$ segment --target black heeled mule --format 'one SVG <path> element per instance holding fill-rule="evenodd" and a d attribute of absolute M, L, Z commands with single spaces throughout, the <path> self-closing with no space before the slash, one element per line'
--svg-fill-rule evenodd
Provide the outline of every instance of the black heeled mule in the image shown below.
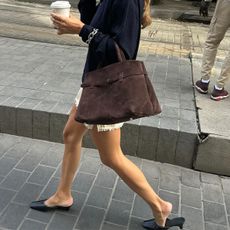
<path fill-rule="evenodd" d="M 44 200 L 35 201 L 31 202 L 30 207 L 30 208 L 35 210 L 44 212 L 56 210 L 58 209 L 59 210 L 68 211 L 72 205 L 70 206 L 54 206 L 50 207 L 46 205 L 45 206 L 45 201 L 48 199 L 44 199 Z"/>
<path fill-rule="evenodd" d="M 183 229 L 184 221 L 185 223 L 185 218 L 181 217 L 177 217 L 172 219 L 167 218 L 166 221 L 165 227 L 162 227 L 156 224 L 155 219 L 153 219 L 145 220 L 142 224 L 143 227 L 147 229 L 154 230 L 166 230 L 172 227 L 176 226 L 180 228 L 181 229 Z"/>

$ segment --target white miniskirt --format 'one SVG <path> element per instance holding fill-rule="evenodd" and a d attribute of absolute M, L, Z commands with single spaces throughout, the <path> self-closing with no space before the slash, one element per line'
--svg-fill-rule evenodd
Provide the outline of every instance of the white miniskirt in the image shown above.
<path fill-rule="evenodd" d="M 122 127 L 124 123 L 115 123 L 117 124 L 112 124 L 104 125 L 98 124 L 96 125 L 98 132 L 105 131 L 111 131 L 115 129 L 121 128 Z M 79 90 L 77 95 L 75 99 L 75 104 L 77 108 L 81 97 L 83 88 L 79 88 L 81 89 Z M 92 129 L 94 125 L 89 124 L 85 123 L 84 124 L 88 129 Z"/>

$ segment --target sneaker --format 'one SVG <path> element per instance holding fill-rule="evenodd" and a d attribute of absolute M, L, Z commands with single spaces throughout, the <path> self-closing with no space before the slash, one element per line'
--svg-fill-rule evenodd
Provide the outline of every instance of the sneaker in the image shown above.
<path fill-rule="evenodd" d="M 211 99 L 215 100 L 217 101 L 222 100 L 228 97 L 229 95 L 229 94 L 225 89 L 224 91 L 224 87 L 222 90 L 217 90 L 214 86 L 214 88 L 211 94 Z"/>
<path fill-rule="evenodd" d="M 197 82 L 196 80 L 195 87 L 197 90 L 199 92 L 203 94 L 207 94 L 208 93 L 208 89 L 209 83 L 205 83 L 201 81 L 203 80 L 198 80 Z"/>

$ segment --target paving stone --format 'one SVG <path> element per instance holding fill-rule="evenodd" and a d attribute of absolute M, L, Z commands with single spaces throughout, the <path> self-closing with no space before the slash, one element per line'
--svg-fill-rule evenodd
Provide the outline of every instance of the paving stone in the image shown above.
<path fill-rule="evenodd" d="M 60 163 L 62 160 L 64 152 L 64 150 L 60 149 L 61 150 L 56 150 L 50 149 L 52 150 L 49 150 L 43 158 L 41 162 L 39 163 L 42 165 L 44 165 L 52 167 L 57 167 Z"/>
<path fill-rule="evenodd" d="M 205 221 L 217 224 L 227 225 L 227 221 L 226 216 L 224 205 L 221 204 L 208 202 L 205 201 L 203 202 L 204 206 L 204 217 Z M 213 211 L 214 209 L 215 211 L 215 212 Z"/>
<path fill-rule="evenodd" d="M 38 222 L 26 219 L 23 223 L 19 229 L 20 230 L 32 230 L 30 229 L 37 230 L 45 230 L 46 228 L 46 224 L 45 224 Z"/>
<path fill-rule="evenodd" d="M 161 175 L 160 182 L 160 189 L 171 191 L 177 193 L 179 193 L 180 181 L 179 177 L 177 176 L 175 176 L 167 174 L 162 173 Z"/>
<path fill-rule="evenodd" d="M 167 201 L 171 203 L 172 203 L 173 207 L 172 212 L 174 214 L 178 214 L 179 210 L 180 195 L 175 193 L 170 192 L 162 190 L 159 190 L 159 195 L 162 199 Z"/>
<path fill-rule="evenodd" d="M 142 166 L 141 168 L 145 176 L 148 180 L 156 179 L 160 178 L 160 168 L 159 164 L 156 163 L 156 162 L 145 160 L 143 160 Z"/>
<path fill-rule="evenodd" d="M 48 112 L 40 111 L 33 111 L 33 138 L 43 139 L 45 140 L 49 140 L 50 134 L 49 126 L 50 116 Z"/>
<path fill-rule="evenodd" d="M 1 215 L 1 213 L 4 209 L 12 199 L 14 196 L 16 192 L 13 192 L 15 191 L 0 188 L 0 211 L 1 209 L 0 213 Z"/>
<path fill-rule="evenodd" d="M 22 221 L 28 210 L 28 206 L 21 205 L 17 204 L 10 204 L 6 210 L 2 215 L 0 218 L 0 227 L 10 229 L 17 229 Z"/>
<path fill-rule="evenodd" d="M 103 165 L 103 166 L 100 167 L 100 170 L 97 176 L 95 183 L 95 185 L 103 187 L 112 188 L 114 187 L 115 179 L 116 181 L 117 176 L 113 170 Z"/>
<path fill-rule="evenodd" d="M 29 175 L 29 173 L 28 172 L 20 171 L 15 169 L 13 170 L 12 170 L 10 174 L 5 178 L 1 184 L 1 187 L 8 189 L 16 190 L 20 190 L 20 189 L 27 179 Z"/>
<path fill-rule="evenodd" d="M 221 180 L 223 188 L 223 192 L 226 194 L 229 194 L 230 196 L 230 179 L 228 178 L 222 178 Z"/>
<path fill-rule="evenodd" d="M 11 148 L 6 152 L 5 156 L 8 157 L 13 158 L 17 160 L 19 160 L 26 154 L 30 147 L 30 143 L 28 142 L 29 143 L 22 142 L 18 142 L 20 143 L 17 143 Z"/>
<path fill-rule="evenodd" d="M 181 186 L 181 204 L 184 205 L 194 207 L 200 209 L 202 208 L 201 193 L 202 195 L 201 189 L 193 188 L 194 187 Z"/>
<path fill-rule="evenodd" d="M 6 107 L 0 106 L 0 122 L 1 132 L 2 132 L 10 134 L 16 134 L 16 109 L 11 107 Z"/>
<path fill-rule="evenodd" d="M 138 147 L 137 152 L 137 156 L 147 159 L 155 160 L 156 159 L 156 155 L 158 138 L 158 129 L 153 127 L 140 126 Z M 146 138 L 147 135 L 150 138 Z"/>
<path fill-rule="evenodd" d="M 100 159 L 95 158 L 91 157 L 85 157 L 81 160 L 81 164 L 79 170 L 81 172 L 83 172 L 91 174 L 96 175 L 98 171 L 101 164 L 101 163 Z"/>
<path fill-rule="evenodd" d="M 134 192 L 119 178 L 117 182 L 117 184 L 113 195 L 113 199 L 129 203 L 132 203 L 134 198 Z"/>
<path fill-rule="evenodd" d="M 221 189 L 220 185 L 207 184 L 203 183 L 203 198 L 204 200 L 214 202 L 223 204 L 223 200 L 222 187 Z"/>
<path fill-rule="evenodd" d="M 37 221 L 42 222 L 45 224 L 49 223 L 55 212 L 39 212 L 35 210 L 31 209 L 30 208 L 29 214 L 28 212 L 27 218 L 29 218 L 29 219 Z"/>
<path fill-rule="evenodd" d="M 204 230 L 203 218 L 203 214 L 201 210 L 186 206 L 181 205 L 181 214 L 186 220 L 184 226 L 185 229 L 194 230 Z"/>
<path fill-rule="evenodd" d="M 72 230 L 76 221 L 76 217 L 74 216 L 66 215 L 58 213 L 55 213 L 55 214 L 52 220 L 49 224 L 47 228 L 47 230 L 61 230 L 65 229 L 68 230 Z"/>
<path fill-rule="evenodd" d="M 78 173 L 75 179 L 74 178 L 72 189 L 76 191 L 88 193 L 90 188 L 91 187 L 94 180 L 95 180 L 95 176 L 90 174 L 82 173 Z"/>
<path fill-rule="evenodd" d="M 63 143 L 63 132 L 66 122 L 67 124 L 68 117 L 67 115 L 59 114 L 52 113 L 51 115 L 50 113 L 50 141 L 56 142 Z"/>
<path fill-rule="evenodd" d="M 126 230 L 127 228 L 123 226 L 119 225 L 112 224 L 110 223 L 104 222 L 102 229 L 103 230 Z"/>
<path fill-rule="evenodd" d="M 181 180 L 182 184 L 192 187 L 199 188 L 200 188 L 200 174 L 199 172 L 185 169 L 182 169 L 181 173 L 182 175 L 182 182 Z"/>
<path fill-rule="evenodd" d="M 28 109 L 24 109 L 18 108 L 16 111 L 16 131 L 17 135 L 21 136 L 32 137 L 32 128 L 33 130 L 32 123 L 32 111 Z"/>
<path fill-rule="evenodd" d="M 47 197 L 49 197 L 55 193 L 57 189 L 57 187 L 59 183 L 60 179 L 58 178 L 56 178 L 52 177 L 48 184 L 48 185 L 45 186 L 45 189 L 41 195 L 39 199 L 47 199 Z"/>
<path fill-rule="evenodd" d="M 159 136 L 158 146 L 157 153 L 157 161 L 170 163 L 174 163 L 175 154 L 178 135 L 176 131 L 169 130 L 165 129 L 160 129 Z"/>
<path fill-rule="evenodd" d="M 53 168 L 48 167 L 44 166 L 38 166 L 29 178 L 27 182 L 34 183 L 41 185 L 46 185 L 53 173 L 54 173 L 55 169 Z"/>
<path fill-rule="evenodd" d="M 139 126 L 137 125 L 126 123 L 125 123 L 122 129 L 121 134 L 122 138 L 121 139 L 121 146 L 124 153 L 129 155 L 136 156 L 138 147 L 139 133 Z M 140 122 L 138 119 L 136 122 Z"/>
<path fill-rule="evenodd" d="M 228 215 L 230 215 L 230 195 L 225 195 L 224 198 L 227 212 Z"/>
<path fill-rule="evenodd" d="M 89 206 L 85 206 L 81 214 L 77 223 L 76 227 L 81 230 L 99 230 L 105 214 L 105 211 L 102 209 L 97 208 L 95 207 Z"/>
<path fill-rule="evenodd" d="M 137 217 L 145 219 L 149 219 L 152 218 L 152 212 L 149 206 L 141 197 L 137 196 L 135 196 L 134 204 L 133 209 L 131 215 Z"/>
<path fill-rule="evenodd" d="M 7 157 L 2 157 L 0 160 L 0 175 L 5 176 L 12 170 L 17 163 L 18 162 L 17 159 L 15 159 Z"/>
<path fill-rule="evenodd" d="M 107 212 L 105 220 L 112 223 L 120 225 L 127 226 L 128 224 L 129 217 L 131 208 L 131 204 L 126 203 L 114 200 L 112 200 L 111 204 L 110 204 L 108 212 Z"/>
<path fill-rule="evenodd" d="M 222 225 L 218 225 L 210 223 L 205 223 L 205 229 L 210 230 L 228 230 L 226 226 Z"/>
<path fill-rule="evenodd" d="M 98 186 L 94 186 L 90 192 L 88 199 L 86 203 L 87 205 L 92 206 L 93 206 L 106 209 L 108 206 L 110 198 L 112 193 L 112 189 L 99 187 Z"/>
<path fill-rule="evenodd" d="M 221 181 L 219 176 L 217 175 L 212 174 L 203 172 L 201 172 L 201 182 L 209 184 L 212 184 L 221 185 Z"/>
<path fill-rule="evenodd" d="M 174 165 L 166 163 L 161 164 L 159 165 L 160 171 L 162 174 L 166 174 L 178 177 L 181 177 L 181 167 Z"/>
<path fill-rule="evenodd" d="M 17 194 L 13 201 L 17 203 L 23 204 L 24 205 L 28 205 L 33 201 L 37 199 L 40 194 L 41 190 L 42 192 L 43 187 L 38 185 L 27 183 L 20 189 L 20 190 Z"/>
<path fill-rule="evenodd" d="M 88 194 L 77 192 L 72 191 L 72 194 L 74 202 L 69 211 L 68 210 L 68 215 L 73 215 L 78 217 L 80 213 L 81 210 L 85 204 L 85 200 L 86 200 Z M 63 211 L 61 212 L 65 213 L 67 212 Z"/>
<path fill-rule="evenodd" d="M 139 218 L 133 217 L 131 217 L 131 218 L 128 230 L 137 230 L 141 229 L 141 225 L 143 221 L 144 220 Z"/>

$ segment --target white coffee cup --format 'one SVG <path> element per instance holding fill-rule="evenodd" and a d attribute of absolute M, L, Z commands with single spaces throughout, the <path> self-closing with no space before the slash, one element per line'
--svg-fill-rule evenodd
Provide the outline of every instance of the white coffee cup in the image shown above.
<path fill-rule="evenodd" d="M 67 17 L 69 17 L 70 13 L 70 10 L 71 6 L 69 2 L 70 1 L 56 1 L 54 2 L 53 2 L 50 6 L 52 10 L 53 13 L 61 15 Z"/>

